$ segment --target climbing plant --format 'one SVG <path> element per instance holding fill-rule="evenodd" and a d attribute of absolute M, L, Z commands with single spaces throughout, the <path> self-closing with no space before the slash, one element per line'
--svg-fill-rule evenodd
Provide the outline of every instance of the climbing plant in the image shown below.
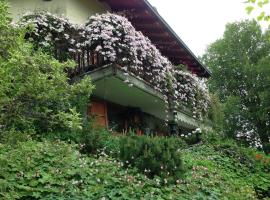
<path fill-rule="evenodd" d="M 165 57 L 160 52 L 151 41 L 140 32 L 135 30 L 131 23 L 123 16 L 111 13 L 97 14 L 89 18 L 84 25 L 80 26 L 73 24 L 66 19 L 49 13 L 33 13 L 25 15 L 19 23 L 20 26 L 27 27 L 29 31 L 26 37 L 34 42 L 36 46 L 44 46 L 50 48 L 55 52 L 62 50 L 67 58 L 70 54 L 83 52 L 86 49 L 95 53 L 98 57 L 102 57 L 104 64 L 114 63 L 118 65 L 125 75 L 130 75 L 135 76 L 139 79 L 147 82 L 154 88 L 162 93 L 168 109 L 178 109 L 180 105 L 188 106 L 192 110 L 194 117 L 201 119 L 207 112 L 209 105 L 209 96 L 207 88 L 203 80 L 190 72 L 182 70 L 178 67 L 173 66 L 171 62 Z M 125 81 L 130 87 L 134 86 L 126 77 Z M 169 98 L 173 100 L 169 106 Z M 81 56 L 86 56 L 82 53 Z"/>

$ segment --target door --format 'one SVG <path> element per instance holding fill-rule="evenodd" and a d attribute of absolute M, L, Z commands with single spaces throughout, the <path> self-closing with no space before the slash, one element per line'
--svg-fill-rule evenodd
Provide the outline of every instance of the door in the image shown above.
<path fill-rule="evenodd" d="M 107 128 L 108 124 L 107 110 L 107 106 L 106 102 L 96 101 L 92 101 L 90 106 L 89 107 L 88 114 L 94 118 L 96 124 L 105 128 Z"/>

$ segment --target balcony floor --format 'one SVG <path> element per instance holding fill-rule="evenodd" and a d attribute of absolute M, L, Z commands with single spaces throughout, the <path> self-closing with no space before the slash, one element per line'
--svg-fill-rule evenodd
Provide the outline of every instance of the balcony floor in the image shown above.
<path fill-rule="evenodd" d="M 122 70 L 114 66 L 110 65 L 105 67 L 99 68 L 86 74 L 91 76 L 92 81 L 95 85 L 95 89 L 93 95 L 102 99 L 124 106 L 135 107 L 140 108 L 144 112 L 152 115 L 160 119 L 164 120 L 166 117 L 166 112 L 165 104 L 162 93 L 158 91 L 153 88 L 146 82 L 135 77 L 131 75 L 125 75 Z M 179 110 L 176 117 L 176 122 L 182 127 L 193 129 L 199 126 L 198 122 L 193 118 L 186 113 Z M 129 86 L 128 84 L 123 81 L 128 80 L 130 81 L 128 82 L 133 84 L 133 86 Z"/>

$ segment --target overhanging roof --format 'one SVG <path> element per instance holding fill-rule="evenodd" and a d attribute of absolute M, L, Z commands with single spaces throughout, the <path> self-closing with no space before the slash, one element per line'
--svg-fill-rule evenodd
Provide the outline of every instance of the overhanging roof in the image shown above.
<path fill-rule="evenodd" d="M 99 0 L 106 3 L 115 12 L 124 11 L 128 11 L 130 16 L 127 16 L 131 22 L 136 29 L 136 30 L 140 31 L 150 39 L 162 53 L 165 56 L 175 65 L 183 64 L 187 65 L 189 70 L 193 72 L 202 77 L 210 77 L 211 75 L 210 71 L 202 64 L 194 54 L 180 38 L 166 22 L 159 14 L 155 8 L 146 0 Z"/>

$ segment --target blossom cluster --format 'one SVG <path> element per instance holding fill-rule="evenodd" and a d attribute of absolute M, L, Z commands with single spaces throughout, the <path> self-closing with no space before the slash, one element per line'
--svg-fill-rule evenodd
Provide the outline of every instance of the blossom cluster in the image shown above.
<path fill-rule="evenodd" d="M 197 129 L 193 130 L 190 132 L 184 134 L 183 132 L 180 136 L 183 137 L 187 138 L 195 135 L 196 136 L 202 134 L 202 130 L 199 128 L 195 128 Z"/>
<path fill-rule="evenodd" d="M 262 148 L 262 142 L 259 135 L 258 130 L 258 129 L 254 123 L 249 119 L 246 116 L 248 109 L 246 106 L 242 105 L 238 105 L 236 108 L 240 110 L 236 113 L 230 113 L 224 122 L 228 125 L 227 126 L 231 127 L 229 130 L 232 134 L 233 137 L 239 141 L 243 142 L 251 147 L 258 148 Z"/>
<path fill-rule="evenodd" d="M 236 121 L 237 129 L 235 133 L 236 135 L 236 139 L 246 141 L 250 146 L 251 147 L 262 148 L 262 143 L 260 137 L 259 137 L 257 128 L 253 123 L 248 120 L 244 118 L 240 115 L 239 115 L 235 117 Z"/>
<path fill-rule="evenodd" d="M 18 24 L 21 27 L 26 27 L 28 30 L 26 36 L 26 38 L 33 41 L 37 48 L 40 47 L 54 51 L 55 55 L 59 55 L 55 51 L 61 50 L 62 55 L 61 58 L 64 59 L 69 58 L 69 53 L 74 52 L 81 51 L 79 43 L 81 42 L 81 34 L 83 27 L 76 24 L 71 23 L 68 19 L 52 14 L 48 12 L 42 12 L 40 13 L 26 13 L 21 19 Z"/>
<path fill-rule="evenodd" d="M 173 65 L 166 57 L 162 56 L 159 50 L 151 42 L 148 38 L 134 28 L 127 18 L 116 14 L 109 13 L 101 14 L 97 14 L 89 18 L 84 25 L 79 26 L 71 23 L 68 19 L 51 14 L 47 12 L 24 15 L 19 24 L 22 26 L 29 26 L 31 23 L 33 28 L 28 32 L 28 38 L 33 39 L 38 46 L 47 47 L 53 47 L 53 51 L 61 51 L 64 58 L 69 58 L 68 55 L 81 53 L 86 49 L 93 51 L 104 60 L 104 63 L 115 63 L 127 75 L 132 75 L 148 83 L 158 91 L 162 93 L 168 109 L 177 109 L 181 106 L 187 106 L 192 109 L 194 117 L 201 119 L 208 109 L 210 100 L 208 91 L 204 82 L 194 74 L 181 70 Z M 173 102 L 171 106 L 168 101 L 169 96 Z M 125 82 L 132 86 L 127 77 Z M 86 56 L 82 53 L 82 56 Z"/>
<path fill-rule="evenodd" d="M 210 97 L 208 89 L 206 85 L 205 80 L 198 78 L 196 75 L 189 72 L 183 70 L 178 66 L 179 67 L 174 67 L 174 73 L 172 85 L 173 87 L 173 98 L 177 107 L 183 105 L 192 108 L 193 116 L 194 118 L 198 117 L 196 118 L 202 119 L 203 116 L 207 114 L 208 109 L 210 106 Z"/>
<path fill-rule="evenodd" d="M 172 66 L 168 59 L 162 56 L 158 49 L 151 43 L 151 41 L 140 32 L 135 30 L 131 23 L 124 17 L 122 16 L 110 13 L 98 14 L 91 17 L 89 19 L 86 23 L 87 39 L 87 44 L 95 48 L 95 51 L 102 55 L 105 60 L 119 64 L 124 71 L 148 82 L 155 87 L 156 90 L 165 92 L 165 81 L 166 73 Z"/>

